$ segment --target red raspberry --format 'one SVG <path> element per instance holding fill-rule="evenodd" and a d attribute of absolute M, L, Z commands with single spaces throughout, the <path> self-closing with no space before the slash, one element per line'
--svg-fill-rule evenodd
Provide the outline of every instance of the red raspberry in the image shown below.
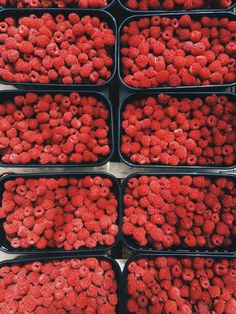
<path fill-rule="evenodd" d="M 29 54 L 33 52 L 34 51 L 34 47 L 33 47 L 32 43 L 31 43 L 27 41 L 22 41 L 18 46 L 18 47 L 20 51 L 21 52 L 27 54 Z"/>

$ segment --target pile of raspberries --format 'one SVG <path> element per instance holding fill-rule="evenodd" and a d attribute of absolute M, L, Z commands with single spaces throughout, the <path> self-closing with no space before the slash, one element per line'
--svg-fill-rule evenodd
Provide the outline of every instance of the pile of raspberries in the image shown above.
<path fill-rule="evenodd" d="M 20 177 L 13 180 L 6 181 L 4 185 L 4 191 L 2 197 L 2 207 L 0 207 L 0 219 L 4 219 L 3 228 L 10 243 L 12 248 L 36 248 L 41 250 L 47 248 L 62 248 L 66 250 L 70 250 L 82 248 L 95 248 L 99 245 L 106 246 L 110 246 L 114 244 L 119 230 L 117 223 L 118 213 L 117 209 L 118 205 L 117 197 L 112 191 L 115 187 L 110 178 L 98 176 L 86 176 L 78 179 L 74 177 L 48 178 L 26 179 Z"/>
<path fill-rule="evenodd" d="M 236 313 L 236 301 L 235 297 L 236 281 L 235 272 L 236 274 L 236 260 L 204 258 L 198 257 L 192 258 L 157 257 L 155 258 L 139 258 L 133 261 L 128 264 L 127 287 L 128 296 L 127 307 L 129 313 L 170 314 L 170 313 L 177 314 L 207 314 L 211 313 L 220 314 L 232 314 Z"/>
<path fill-rule="evenodd" d="M 232 4 L 232 0 L 123 0 L 124 5 L 128 7 L 129 9 L 134 10 L 140 10 L 144 11 L 151 10 L 187 10 L 202 9 L 206 8 L 210 9 L 219 8 L 225 9 L 230 7 Z"/>
<path fill-rule="evenodd" d="M 236 122 L 235 118 L 236 108 L 236 104 L 231 101 L 225 95 L 212 95 L 201 98 L 196 97 L 191 99 L 183 96 L 177 98 L 174 96 L 163 94 L 143 98 L 137 97 L 129 102 L 127 102 L 121 114 L 121 125 L 122 129 L 121 140 L 121 152 L 127 159 L 133 163 L 141 165 L 150 164 L 161 164 L 174 166 L 181 165 L 221 166 L 224 165 L 231 166 L 235 163 L 236 140 Z"/>
<path fill-rule="evenodd" d="M 110 112 L 105 103 L 94 96 L 84 96 L 73 92 L 68 94 L 54 94 L 56 95 L 45 94 L 41 96 L 34 93 L 27 93 L 24 95 L 17 95 L 11 100 L 7 100 L 0 105 L 0 151 L 1 161 L 8 164 L 26 164 L 30 163 L 43 164 L 59 164 L 72 163 L 76 164 L 87 163 L 95 163 L 100 161 L 109 156 L 111 149 L 109 132 L 110 128 L 109 124 Z"/>
<path fill-rule="evenodd" d="M 68 313 L 73 314 L 77 314 L 81 313 L 86 314 L 102 314 L 106 313 L 115 314 L 118 301 L 118 285 L 115 272 L 109 260 L 89 257 L 91 258 L 56 260 L 48 262 L 37 261 L 23 264 L 13 264 L 0 267 L 0 313 L 23 313 L 46 314 L 51 313 L 64 314 Z"/>
<path fill-rule="evenodd" d="M 79 8 L 105 8 L 109 4 L 107 0 L 0 0 L 0 6 L 6 7 L 11 6 L 11 7 L 24 8 L 48 8 L 53 7 L 64 8 L 72 6 L 75 6 Z"/>
<path fill-rule="evenodd" d="M 112 75 L 114 60 L 113 62 L 114 47 L 116 39 L 114 32 L 109 26 L 106 21 L 102 21 L 96 16 L 80 16 L 75 13 L 71 13 L 66 17 L 59 13 L 55 17 L 48 13 L 44 13 L 41 17 L 32 14 L 28 16 L 23 16 L 17 19 L 10 17 L 5 18 L 0 24 L 0 76 L 4 81 L 20 83 L 25 82 L 45 84 L 53 83 L 72 84 L 104 84 Z"/>
<path fill-rule="evenodd" d="M 229 247 L 235 241 L 236 235 L 236 189 L 234 180 L 225 177 L 213 178 L 202 176 L 196 176 L 192 177 L 188 175 L 182 176 L 158 177 L 154 175 L 142 176 L 135 176 L 128 180 L 124 187 L 123 202 L 123 221 L 122 230 L 128 241 L 133 240 L 137 247 L 149 247 L 158 250 L 175 247 L 186 248 L 208 248 Z"/>
<path fill-rule="evenodd" d="M 236 59 L 235 61 L 236 47 L 235 35 L 236 29 L 236 21 L 230 20 L 226 17 L 222 18 L 210 17 L 206 16 L 197 19 L 188 15 L 183 15 L 179 18 L 155 16 L 149 17 L 134 19 L 122 28 L 121 35 L 121 70 L 124 83 L 129 86 L 135 88 L 168 87 L 210 85 L 228 84 L 236 82 Z"/>

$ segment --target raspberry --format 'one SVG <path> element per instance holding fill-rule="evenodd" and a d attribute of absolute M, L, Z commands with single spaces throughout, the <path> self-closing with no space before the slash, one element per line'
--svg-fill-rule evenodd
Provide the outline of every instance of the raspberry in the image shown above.
<path fill-rule="evenodd" d="M 157 78 L 159 83 L 162 84 L 168 81 L 169 79 L 169 72 L 165 70 L 163 70 L 158 73 L 158 77 Z"/>
<path fill-rule="evenodd" d="M 210 81 L 211 83 L 216 85 L 218 84 L 222 84 L 223 82 L 223 78 L 222 74 L 218 72 L 213 72 L 215 73 L 212 73 L 210 77 Z"/>
<path fill-rule="evenodd" d="M 195 56 L 199 56 L 203 54 L 204 54 L 205 50 L 205 48 L 204 44 L 200 43 L 194 43 L 196 44 L 192 45 L 191 50 L 192 55 Z"/>
<path fill-rule="evenodd" d="M 19 53 L 18 51 L 14 49 L 11 49 L 7 51 L 7 55 L 6 56 L 8 60 L 9 63 L 16 63 L 19 59 Z"/>
<path fill-rule="evenodd" d="M 23 41 L 18 45 L 20 52 L 27 54 L 29 54 L 33 52 L 34 51 L 34 47 L 33 47 L 32 43 L 25 41 Z"/>

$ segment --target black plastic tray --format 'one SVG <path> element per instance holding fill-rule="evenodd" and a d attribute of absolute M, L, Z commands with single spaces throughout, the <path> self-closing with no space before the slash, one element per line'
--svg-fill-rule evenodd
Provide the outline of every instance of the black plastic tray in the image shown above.
<path fill-rule="evenodd" d="M 115 3 L 115 0 L 108 0 L 108 2 L 109 2 L 107 6 L 103 8 L 96 8 L 99 10 L 107 10 L 111 8 Z M 19 9 L 13 6 L 7 5 L 9 6 L 0 6 L 0 9 L 4 9 L 13 8 Z M 71 6 L 67 8 L 75 8 L 75 9 L 77 8 L 78 10 L 78 6 L 74 5 L 69 5 Z M 42 8 L 43 9 L 47 9 L 49 8 L 44 8 L 41 7 L 37 8 L 32 8 L 35 10 Z M 85 10 L 87 9 L 81 8 L 79 9 L 84 10 Z"/>
<path fill-rule="evenodd" d="M 147 253 L 141 254 L 141 253 L 131 256 L 127 261 L 124 267 L 123 274 L 123 286 L 124 294 L 123 299 L 124 303 L 123 312 L 124 314 L 129 313 L 126 305 L 128 297 L 127 282 L 127 277 L 129 273 L 128 271 L 128 267 L 130 263 L 137 260 L 141 258 L 153 259 L 159 257 L 165 257 L 182 258 L 186 258 L 185 254 L 172 252 L 170 253 L 163 253 L 165 254 L 159 253 Z M 207 258 L 212 258 L 216 260 L 223 259 L 232 260 L 236 258 L 235 256 L 225 256 L 217 255 L 213 256 L 208 254 L 200 254 L 202 255 L 196 254 L 190 254 L 192 255 L 188 255 L 188 258 L 200 257 Z"/>
<path fill-rule="evenodd" d="M 125 25 L 131 21 L 135 20 L 139 20 L 140 18 L 149 17 L 149 18 L 156 15 L 164 17 L 174 18 L 178 18 L 186 14 L 186 11 L 182 13 L 182 11 L 177 12 L 169 13 L 168 12 L 155 14 L 156 13 L 148 14 L 146 13 L 141 16 L 136 14 L 137 15 L 130 16 L 123 21 L 119 27 L 118 32 L 118 74 L 121 85 L 127 89 L 134 92 L 160 91 L 173 91 L 204 89 L 202 90 L 218 88 L 224 89 L 222 88 L 232 87 L 236 85 L 236 82 L 229 84 L 207 85 L 190 86 L 164 87 L 139 88 L 135 88 L 126 84 L 123 80 L 123 76 L 121 66 L 121 56 L 120 52 L 121 46 L 120 37 L 122 33 L 122 30 Z M 224 18 L 225 17 L 235 21 L 236 20 L 236 16 L 234 13 L 226 11 L 221 11 L 217 12 L 201 10 L 201 12 L 197 12 L 191 11 L 187 13 L 196 20 L 204 16 Z"/>
<path fill-rule="evenodd" d="M 77 9 L 73 8 L 63 9 L 50 8 L 46 9 L 5 9 L 0 12 L 0 22 L 4 20 L 7 17 L 19 18 L 23 16 L 29 16 L 31 13 L 37 16 L 41 16 L 45 13 L 49 13 L 53 16 L 60 14 L 67 16 L 71 13 L 76 13 L 82 16 L 90 15 L 91 16 L 96 16 L 102 19 L 108 23 L 110 27 L 114 30 L 114 34 L 117 39 L 117 25 L 115 20 L 113 16 L 108 12 L 104 10 L 96 9 Z M 26 82 L 19 83 L 17 82 L 7 82 L 1 79 L 0 83 L 9 85 L 10 84 L 18 87 L 19 88 L 26 88 L 31 89 L 35 88 L 50 89 L 90 89 L 97 90 L 105 88 L 113 79 L 115 75 L 117 66 L 117 41 L 116 39 L 115 44 L 113 51 L 113 61 L 114 63 L 112 69 L 111 68 L 112 76 L 105 83 L 101 84 L 89 84 L 91 83 L 73 84 L 51 83 L 45 84 Z"/>
<path fill-rule="evenodd" d="M 114 244 L 110 246 L 99 245 L 92 249 L 90 249 L 83 247 L 77 250 L 73 249 L 73 250 L 68 251 L 62 248 L 46 248 L 42 250 L 33 247 L 25 249 L 21 248 L 15 249 L 11 247 L 10 243 L 7 239 L 3 227 L 3 223 L 5 219 L 0 219 L 0 250 L 6 253 L 13 254 L 36 254 L 41 255 L 55 253 L 61 253 L 65 254 L 72 253 L 88 254 L 95 253 L 103 253 L 110 250 L 120 241 L 121 233 L 121 189 L 119 181 L 112 175 L 107 173 L 101 172 L 92 173 L 92 172 L 75 173 L 73 172 L 51 173 L 46 173 L 42 172 L 31 174 L 32 173 L 24 174 L 9 174 L 5 175 L 0 178 L 0 205 L 2 202 L 2 196 L 4 189 L 4 183 L 9 180 L 13 180 L 17 178 L 21 177 L 25 179 L 34 178 L 40 178 L 44 177 L 49 178 L 71 177 L 82 178 L 87 175 L 94 176 L 98 175 L 102 177 L 109 178 L 113 182 L 113 186 L 112 191 L 115 195 L 117 199 L 118 203 L 117 211 L 118 213 L 117 224 L 119 228 L 119 232 L 117 236 Z"/>
<path fill-rule="evenodd" d="M 123 313 L 122 309 L 123 303 L 123 286 L 122 273 L 119 264 L 111 257 L 107 255 L 98 255 L 91 253 L 93 254 L 85 255 L 82 254 L 62 256 L 64 255 L 50 256 L 45 257 L 33 256 L 35 257 L 29 256 L 19 257 L 12 260 L 8 260 L 6 261 L 0 262 L 0 268 L 5 266 L 9 266 L 29 263 L 37 261 L 44 262 L 52 261 L 54 260 L 75 259 L 90 258 L 88 257 L 96 258 L 99 260 L 104 260 L 108 262 L 112 265 L 113 270 L 115 271 L 116 279 L 118 287 L 117 291 L 118 299 L 118 303 L 116 307 L 116 312 L 117 314 L 121 314 Z"/>
<path fill-rule="evenodd" d="M 82 96 L 91 96 L 96 98 L 100 100 L 105 104 L 109 111 L 109 117 L 108 121 L 109 129 L 109 144 L 111 151 L 109 155 L 104 157 L 100 161 L 96 162 L 84 163 L 76 164 L 78 163 L 70 163 L 62 164 L 58 163 L 54 164 L 47 164 L 43 165 L 38 163 L 22 164 L 8 164 L 0 161 L 0 167 L 12 167 L 16 168 L 41 167 L 39 168 L 48 167 L 52 168 L 59 167 L 90 167 L 101 166 L 105 164 L 110 161 L 114 153 L 114 133 L 113 112 L 113 108 L 111 103 L 108 97 L 106 97 L 104 93 L 97 92 L 91 91 L 81 91 L 78 93 Z M 63 90 L 56 91 L 54 90 L 41 90 L 43 91 L 37 90 L 2 90 L 0 93 L 0 103 L 4 101 L 10 101 L 16 96 L 20 95 L 24 95 L 30 92 L 42 96 L 46 94 L 54 95 L 58 94 L 62 94 L 67 96 L 73 91 Z M 1 117 L 0 122 L 1 124 Z"/>
<path fill-rule="evenodd" d="M 119 4 L 127 13 L 132 14 L 143 14 L 157 12 L 159 13 L 164 12 L 168 13 L 173 12 L 180 12 L 178 11 L 185 12 L 190 12 L 187 10 L 160 10 L 162 9 L 156 10 L 134 10 L 130 9 L 124 4 L 124 0 L 117 0 Z M 195 12 L 205 10 L 214 11 L 218 12 L 219 11 L 229 11 L 234 9 L 236 5 L 233 0 L 233 3 L 229 8 L 225 9 L 221 8 L 217 8 L 211 9 L 205 8 L 193 10 L 191 10 L 191 12 Z"/>
<path fill-rule="evenodd" d="M 182 246 L 177 246 L 179 247 L 174 246 L 166 250 L 165 249 L 161 250 L 156 250 L 150 245 L 143 247 L 138 246 L 134 240 L 128 236 L 124 235 L 122 231 L 121 236 L 122 240 L 124 243 L 130 250 L 141 253 L 146 253 L 150 252 L 155 253 L 160 252 L 160 254 L 173 253 L 171 254 L 180 253 L 188 255 L 193 253 L 216 254 L 221 254 L 222 256 L 227 255 L 236 255 L 236 237 L 233 241 L 232 245 L 228 247 L 213 248 L 213 249 L 197 247 L 193 248 L 190 248 Z M 166 177 L 174 176 L 181 177 L 185 175 L 188 175 L 192 177 L 203 176 L 212 178 L 225 177 L 232 179 L 236 182 L 236 177 L 234 174 L 220 173 L 213 173 L 201 172 L 195 173 L 187 172 L 179 172 L 168 172 L 152 173 L 148 172 L 140 173 L 135 173 L 130 175 L 123 181 L 122 186 L 122 197 L 124 194 L 125 188 L 127 183 L 130 178 L 143 176 L 143 175 L 147 176 Z M 123 226 L 123 218 L 124 210 L 123 199 L 122 201 L 121 209 L 122 221 Z"/>
<path fill-rule="evenodd" d="M 119 156 L 122 161 L 128 165 L 132 167 L 143 168 L 148 168 L 146 169 L 155 168 L 166 169 L 167 167 L 170 169 L 189 169 L 201 171 L 206 169 L 223 170 L 231 170 L 236 167 L 236 163 L 231 166 L 221 165 L 223 166 L 217 166 L 211 165 L 205 166 L 193 165 L 195 166 L 183 165 L 173 166 L 169 165 L 159 164 L 148 164 L 140 165 L 131 161 L 128 157 L 124 156 L 121 150 L 121 139 L 123 132 L 121 125 L 122 121 L 122 113 L 126 104 L 133 101 L 133 100 L 142 99 L 146 97 L 153 96 L 155 97 L 158 93 L 155 94 L 150 92 L 138 94 L 133 93 L 125 97 L 122 101 L 119 107 L 118 126 L 119 130 L 118 131 L 118 150 Z M 236 95 L 232 93 L 221 92 L 217 92 L 165 92 L 165 94 L 179 99 L 188 97 L 189 99 L 199 98 L 203 99 L 208 96 L 215 94 L 219 96 L 227 96 L 230 101 L 236 102 Z"/>

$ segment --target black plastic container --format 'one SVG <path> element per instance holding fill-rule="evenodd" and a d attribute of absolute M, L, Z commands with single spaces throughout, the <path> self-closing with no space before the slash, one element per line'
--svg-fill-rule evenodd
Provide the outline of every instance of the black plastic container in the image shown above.
<path fill-rule="evenodd" d="M 38 163 L 22 164 L 8 164 L 0 161 L 0 167 L 28 168 L 29 167 L 41 167 L 39 168 L 48 167 L 52 168 L 59 167 L 90 167 L 101 166 L 105 164 L 110 161 L 114 153 L 114 131 L 113 114 L 113 110 L 112 105 L 109 99 L 103 94 L 99 92 L 89 91 L 81 91 L 78 93 L 82 96 L 90 96 L 94 97 L 99 100 L 100 100 L 105 104 L 109 111 L 109 117 L 107 122 L 109 127 L 109 144 L 111 151 L 109 155 L 96 162 L 84 163 L 72 163 L 62 164 L 58 163 L 54 164 L 47 164 L 43 165 Z M 36 95 L 42 96 L 46 94 L 49 94 L 53 96 L 57 94 L 62 94 L 67 96 L 72 92 L 67 90 L 61 90 L 57 91 L 53 90 L 41 90 L 43 91 L 35 90 L 23 90 L 25 91 L 17 90 L 2 90 L 0 93 L 0 103 L 12 100 L 16 96 L 20 95 L 21 96 L 27 94 L 28 92 L 38 94 Z M 0 124 L 1 122 L 1 116 L 0 118 Z"/>
<path fill-rule="evenodd" d="M 124 288 L 123 286 L 124 291 L 123 302 L 124 300 L 123 312 L 124 314 L 129 313 L 126 306 L 128 298 L 127 281 L 127 277 L 129 273 L 128 268 L 129 264 L 132 262 L 137 260 L 141 258 L 154 259 L 158 257 L 168 257 L 179 258 L 183 258 L 187 257 L 184 254 L 180 253 L 174 253 L 172 252 L 170 253 L 163 254 L 159 253 L 151 253 L 137 254 L 130 257 L 127 261 L 124 268 L 123 273 L 123 282 Z M 217 255 L 213 256 L 208 254 L 200 254 L 202 255 L 196 254 L 190 254 L 192 255 L 188 255 L 188 258 L 200 257 L 207 258 L 214 258 L 212 259 L 217 260 L 223 259 L 232 260 L 236 258 L 233 256 L 225 256 Z"/>
<path fill-rule="evenodd" d="M 67 178 L 74 177 L 78 179 L 83 177 L 89 175 L 93 177 L 98 175 L 104 178 L 109 178 L 113 182 L 113 186 L 111 190 L 114 194 L 118 202 L 117 213 L 118 213 L 118 217 L 116 222 L 119 228 L 119 232 L 116 238 L 115 243 L 110 246 L 98 245 L 94 248 L 90 249 L 85 247 L 83 247 L 77 250 L 73 249 L 74 250 L 67 251 L 63 248 L 47 248 L 40 250 L 34 247 L 28 248 L 27 249 L 19 248 L 15 249 L 11 247 L 10 242 L 6 238 L 5 232 L 3 228 L 3 223 L 5 219 L 0 220 L 0 250 L 6 253 L 13 254 L 36 254 L 41 255 L 55 253 L 79 253 L 84 254 L 99 253 L 103 253 L 110 250 L 120 241 L 121 219 L 121 189 L 119 181 L 112 175 L 104 172 L 98 173 L 100 172 L 93 173 L 89 172 L 81 173 L 68 172 L 58 173 L 48 173 L 40 172 L 42 173 L 30 174 L 11 174 L 5 175 L 0 178 L 0 207 L 2 203 L 2 195 L 4 191 L 4 183 L 9 180 L 13 180 L 21 177 L 25 179 L 48 178 L 58 178 L 65 177 Z"/>
<path fill-rule="evenodd" d="M 168 249 L 157 250 L 150 245 L 144 246 L 146 247 L 141 247 L 136 244 L 135 240 L 123 234 L 122 231 L 121 236 L 123 241 L 128 248 L 133 251 L 141 253 L 156 252 L 154 253 L 160 252 L 160 254 L 173 253 L 171 254 L 180 253 L 188 255 L 193 253 L 216 254 L 221 254 L 222 256 L 227 255 L 236 255 L 236 237 L 233 241 L 232 245 L 227 247 L 221 246 L 219 248 L 215 248 L 211 249 L 206 247 L 200 247 L 190 248 L 183 246 L 177 246 L 179 247 L 174 246 Z M 225 177 L 229 179 L 233 179 L 236 183 L 236 177 L 234 174 L 220 173 L 210 173 L 204 172 L 206 173 L 200 172 L 196 173 L 184 172 L 168 172 L 152 173 L 135 173 L 130 175 L 123 181 L 122 186 L 122 197 L 123 197 L 125 190 L 126 185 L 129 179 L 134 177 L 138 178 L 144 175 L 144 176 L 169 177 L 174 176 L 181 177 L 185 175 L 188 175 L 192 177 L 200 176 L 204 176 L 210 178 L 214 178 L 216 179 L 220 177 Z M 122 226 L 123 224 L 123 219 L 124 211 L 123 198 L 122 200 L 121 210 L 122 220 Z"/>
<path fill-rule="evenodd" d="M 190 12 L 187 10 L 160 10 L 162 9 L 156 10 L 134 10 L 130 9 L 125 5 L 124 0 L 117 0 L 119 4 L 127 13 L 132 14 L 143 14 L 157 12 L 159 13 L 164 12 L 170 13 L 175 11 L 176 12 L 180 12 L 178 11 L 185 12 Z M 222 11 L 229 11 L 234 9 L 236 5 L 233 0 L 233 4 L 230 7 L 226 9 L 220 8 L 209 9 L 205 8 L 193 10 L 190 11 L 192 12 L 206 10 L 213 11 L 217 11 L 215 12 Z"/>
<path fill-rule="evenodd" d="M 135 20 L 139 20 L 140 18 L 151 17 L 156 15 L 169 18 L 179 18 L 187 13 L 186 11 L 182 13 L 182 10 L 177 12 L 169 13 L 168 12 L 155 14 L 155 13 L 150 14 L 144 13 L 141 16 L 136 14 L 137 15 L 130 16 L 123 21 L 120 26 L 118 32 L 118 75 L 122 86 L 131 91 L 136 92 L 159 91 L 188 90 L 186 91 L 192 90 L 205 89 L 203 90 L 209 89 L 213 89 L 217 88 L 224 89 L 222 88 L 232 87 L 236 85 L 236 81 L 230 84 L 206 85 L 190 86 L 182 86 L 172 87 L 168 86 L 164 87 L 139 88 L 137 88 L 127 85 L 123 80 L 120 49 L 121 49 L 121 44 L 120 39 L 122 32 L 124 26 L 130 22 Z M 228 18 L 232 20 L 236 21 L 236 16 L 234 13 L 225 11 L 214 12 L 212 11 L 206 11 L 202 10 L 201 12 L 197 12 L 191 11 L 191 13 L 187 12 L 193 19 L 197 20 L 202 17 L 205 16 L 223 18 Z"/>
<path fill-rule="evenodd" d="M 177 166 L 179 170 L 180 169 L 189 169 L 201 171 L 206 169 L 223 170 L 233 170 L 236 166 L 236 162 L 234 165 L 230 166 L 225 165 L 219 166 L 210 165 L 206 166 L 194 165 L 195 166 L 183 165 L 173 166 L 169 165 L 159 164 L 147 164 L 141 165 L 133 162 L 121 152 L 121 141 L 123 133 L 122 126 L 121 127 L 122 119 L 122 112 L 124 111 L 124 107 L 129 103 L 133 101 L 138 99 L 142 99 L 151 96 L 156 97 L 158 93 L 145 92 L 147 93 L 136 94 L 134 93 L 127 96 L 123 99 L 119 107 L 118 128 L 119 128 L 118 133 L 118 152 L 121 160 L 128 165 L 132 167 L 144 168 L 148 168 L 148 169 L 152 168 L 161 169 L 168 167 L 170 169 L 176 169 Z M 203 99 L 210 95 L 215 94 L 218 96 L 224 96 L 228 97 L 229 101 L 235 102 L 236 107 L 236 95 L 232 93 L 220 92 L 213 92 L 184 92 L 186 93 L 180 92 L 165 92 L 165 94 L 179 99 L 184 98 L 191 98 L 189 99 L 199 98 Z"/>
<path fill-rule="evenodd" d="M 115 1 L 116 0 L 108 0 L 108 5 L 106 7 L 102 8 L 98 8 L 96 9 L 104 10 L 108 10 L 114 5 Z M 9 5 L 8 5 L 4 7 L 2 6 L 0 6 L 1 9 L 16 8 L 16 7 Z M 76 8 L 78 9 L 78 6 L 74 5 L 72 5 L 68 8 L 73 8 L 77 9 Z M 36 9 L 40 9 L 40 8 L 44 9 L 48 9 L 49 8 L 44 8 L 41 7 L 37 8 L 33 8 L 34 10 Z M 79 8 L 82 10 L 84 10 L 84 8 Z"/>
<path fill-rule="evenodd" d="M 7 17 L 12 17 L 17 19 L 21 17 L 28 16 L 31 14 L 33 14 L 39 17 L 45 13 L 49 13 L 53 16 L 56 16 L 57 14 L 61 14 L 66 17 L 71 13 L 75 13 L 82 17 L 87 15 L 99 17 L 103 21 L 107 22 L 110 28 L 113 29 L 115 37 L 117 38 L 117 25 L 115 20 L 113 16 L 108 12 L 104 10 L 96 9 L 78 9 L 72 8 L 64 9 L 48 8 L 50 9 L 7 9 L 0 11 L 0 23 Z M 75 84 L 51 83 L 46 84 L 26 82 L 19 83 L 17 82 L 7 82 L 1 79 L 0 83 L 9 85 L 10 84 L 18 87 L 19 88 L 26 88 L 31 89 L 35 88 L 48 89 L 82 89 L 91 89 L 95 90 L 104 89 L 112 81 L 114 77 L 116 72 L 117 62 L 117 40 L 113 49 L 113 65 L 111 70 L 112 76 L 105 83 L 101 84 L 93 84 L 89 83 Z"/>
<path fill-rule="evenodd" d="M 104 260 L 108 262 L 112 265 L 112 269 L 114 270 L 118 287 L 117 292 L 118 299 L 118 303 L 116 307 L 116 312 L 117 314 L 121 314 L 123 313 L 122 309 L 123 303 L 123 282 L 122 273 L 119 264 L 111 257 L 107 255 L 100 255 L 92 254 L 87 255 L 79 254 L 81 255 L 76 254 L 78 255 L 69 255 L 65 256 L 59 255 L 55 256 L 39 257 L 34 256 L 34 257 L 30 256 L 20 257 L 10 260 L 0 262 L 0 268 L 6 266 L 12 266 L 16 264 L 19 265 L 24 265 L 24 264 L 33 262 L 38 261 L 42 262 L 47 262 L 55 260 L 76 259 L 80 259 L 92 257 L 92 258 L 96 258 L 99 260 Z"/>

